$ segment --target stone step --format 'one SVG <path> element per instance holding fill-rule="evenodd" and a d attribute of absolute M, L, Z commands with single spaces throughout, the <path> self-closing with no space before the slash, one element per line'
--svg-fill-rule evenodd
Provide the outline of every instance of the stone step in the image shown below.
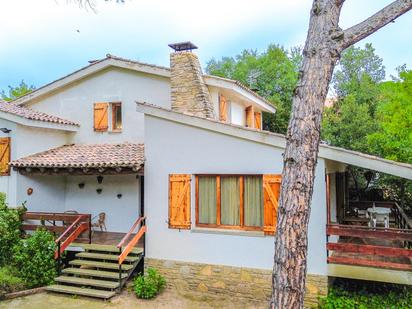
<path fill-rule="evenodd" d="M 116 294 L 114 291 L 101 290 L 86 288 L 70 286 L 60 285 L 51 285 L 45 288 L 48 291 L 62 293 L 77 295 L 86 296 L 104 299 L 108 299 L 112 297 Z"/>
<path fill-rule="evenodd" d="M 81 252 L 76 254 L 76 257 L 82 258 L 95 259 L 103 260 L 118 261 L 118 255 L 114 254 L 95 253 L 89 252 Z M 125 260 L 125 261 L 130 262 L 135 262 L 139 260 L 141 256 L 137 256 L 133 255 L 134 256 L 127 256 Z"/>
<path fill-rule="evenodd" d="M 69 262 L 70 265 L 83 266 L 98 268 L 109 269 L 115 270 L 119 270 L 119 264 L 117 263 L 99 262 L 97 261 L 87 260 L 76 259 Z M 122 271 L 128 271 L 132 269 L 133 269 L 134 265 L 130 264 L 122 264 Z"/>
<path fill-rule="evenodd" d="M 80 268 L 76 268 L 72 267 L 73 268 L 66 268 L 62 270 L 63 275 L 64 274 L 69 274 L 83 276 L 94 277 L 112 279 L 118 280 L 119 278 L 119 273 L 117 272 L 104 271 L 91 269 Z M 127 278 L 128 274 L 126 273 L 122 273 L 122 279 L 123 279 Z"/>
<path fill-rule="evenodd" d="M 65 283 L 84 286 L 89 286 L 94 287 L 111 289 L 115 289 L 119 287 L 119 282 L 110 281 L 104 280 L 100 280 L 84 278 L 80 277 L 68 276 L 63 275 L 56 278 L 55 277 L 55 281 L 61 283 Z"/>
<path fill-rule="evenodd" d="M 115 253 L 119 253 L 119 248 L 113 245 L 90 244 L 79 243 L 72 243 L 68 248 L 69 251 L 71 246 L 72 247 L 80 247 L 84 249 L 86 251 L 98 251 Z M 143 252 L 143 248 L 133 248 L 130 254 L 140 254 Z"/>

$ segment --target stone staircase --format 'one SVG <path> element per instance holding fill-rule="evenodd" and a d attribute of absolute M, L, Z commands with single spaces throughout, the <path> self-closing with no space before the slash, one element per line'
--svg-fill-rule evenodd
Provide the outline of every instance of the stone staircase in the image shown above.
<path fill-rule="evenodd" d="M 119 270 L 118 258 L 119 250 L 116 246 L 106 245 L 73 243 L 69 248 L 82 251 L 75 254 L 75 259 L 69 262 L 69 265 L 61 271 L 61 275 L 54 279 L 56 284 L 48 286 L 45 290 L 53 292 L 93 297 L 104 299 L 109 299 L 119 292 L 141 260 L 143 256 L 143 248 L 134 248 L 126 258 L 121 267 L 121 273 Z"/>

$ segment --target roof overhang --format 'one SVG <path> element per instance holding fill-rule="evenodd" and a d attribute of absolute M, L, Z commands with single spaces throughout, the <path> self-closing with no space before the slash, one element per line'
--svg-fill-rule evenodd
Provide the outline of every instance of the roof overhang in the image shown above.
<path fill-rule="evenodd" d="M 0 119 L 4 119 L 20 125 L 38 128 L 58 130 L 72 132 L 77 132 L 79 129 L 79 127 L 74 125 L 62 124 L 37 120 L 33 120 L 25 118 L 21 116 L 15 115 L 8 113 L 0 111 Z"/>
<path fill-rule="evenodd" d="M 21 158 L 10 162 L 9 165 L 22 174 L 65 175 L 105 175 L 128 174 L 138 174 L 143 172 L 144 160 L 144 144 L 119 143 L 121 144 L 77 144 L 65 145 Z"/>
<path fill-rule="evenodd" d="M 153 117 L 162 119 L 206 130 L 239 138 L 279 148 L 284 149 L 286 144 L 286 140 L 284 135 L 265 131 L 260 131 L 255 129 L 224 123 L 218 121 L 180 113 L 155 106 L 142 103 L 137 103 L 137 111 Z M 319 148 L 319 157 L 328 160 L 339 162 L 388 174 L 412 180 L 412 164 L 401 163 L 341 148 L 321 144 Z"/>
<path fill-rule="evenodd" d="M 110 67 L 120 68 L 167 78 L 170 78 L 170 68 L 143 63 L 109 55 L 105 58 L 95 62 L 72 73 L 43 86 L 13 101 L 13 103 L 20 105 L 25 104 L 42 97 L 52 92 L 57 91 L 62 88 L 98 72 L 102 71 Z M 275 107 L 269 102 L 251 90 L 235 81 L 215 76 L 208 75 L 204 75 L 204 80 L 207 85 L 226 89 L 234 92 L 246 100 L 253 102 L 260 107 L 263 111 L 275 113 L 276 111 Z"/>
<path fill-rule="evenodd" d="M 276 113 L 276 108 L 269 102 L 244 86 L 242 86 L 237 82 L 233 80 L 228 79 L 215 76 L 208 75 L 204 75 L 204 80 L 207 85 L 225 89 L 232 91 L 236 93 L 241 96 L 245 100 L 250 101 L 254 103 L 260 107 L 263 111 L 272 113 Z"/>
<path fill-rule="evenodd" d="M 23 104 L 46 95 L 51 92 L 56 91 L 66 86 L 91 75 L 111 67 L 123 68 L 149 74 L 166 77 L 170 77 L 170 70 L 167 68 L 136 62 L 111 56 L 95 62 L 94 62 L 89 65 L 39 88 L 32 92 L 13 101 L 16 104 Z"/>

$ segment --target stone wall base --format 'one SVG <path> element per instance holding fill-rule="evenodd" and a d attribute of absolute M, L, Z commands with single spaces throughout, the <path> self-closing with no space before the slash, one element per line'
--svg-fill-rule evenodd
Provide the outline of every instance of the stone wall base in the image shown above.
<path fill-rule="evenodd" d="M 204 264 L 145 258 L 145 268 L 151 267 L 155 268 L 166 278 L 168 287 L 176 290 L 181 294 L 188 294 L 189 296 L 200 293 L 206 296 L 226 296 L 262 302 L 268 302 L 271 295 L 271 279 L 272 271 L 257 269 Z M 326 276 L 308 274 L 306 280 L 306 287 L 305 306 L 310 308 L 317 305 L 319 296 L 323 296 L 327 294 L 328 280 Z"/>

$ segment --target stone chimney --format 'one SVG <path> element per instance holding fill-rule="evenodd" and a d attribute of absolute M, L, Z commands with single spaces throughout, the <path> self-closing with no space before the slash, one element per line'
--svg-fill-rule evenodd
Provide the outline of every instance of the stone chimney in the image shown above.
<path fill-rule="evenodd" d="M 172 110 L 197 116 L 216 119 L 214 108 L 211 100 L 209 91 L 204 81 L 199 59 L 191 50 L 198 48 L 190 42 L 183 42 L 185 43 L 170 44 L 169 46 L 175 50 L 170 56 L 171 80 L 171 98 Z"/>

